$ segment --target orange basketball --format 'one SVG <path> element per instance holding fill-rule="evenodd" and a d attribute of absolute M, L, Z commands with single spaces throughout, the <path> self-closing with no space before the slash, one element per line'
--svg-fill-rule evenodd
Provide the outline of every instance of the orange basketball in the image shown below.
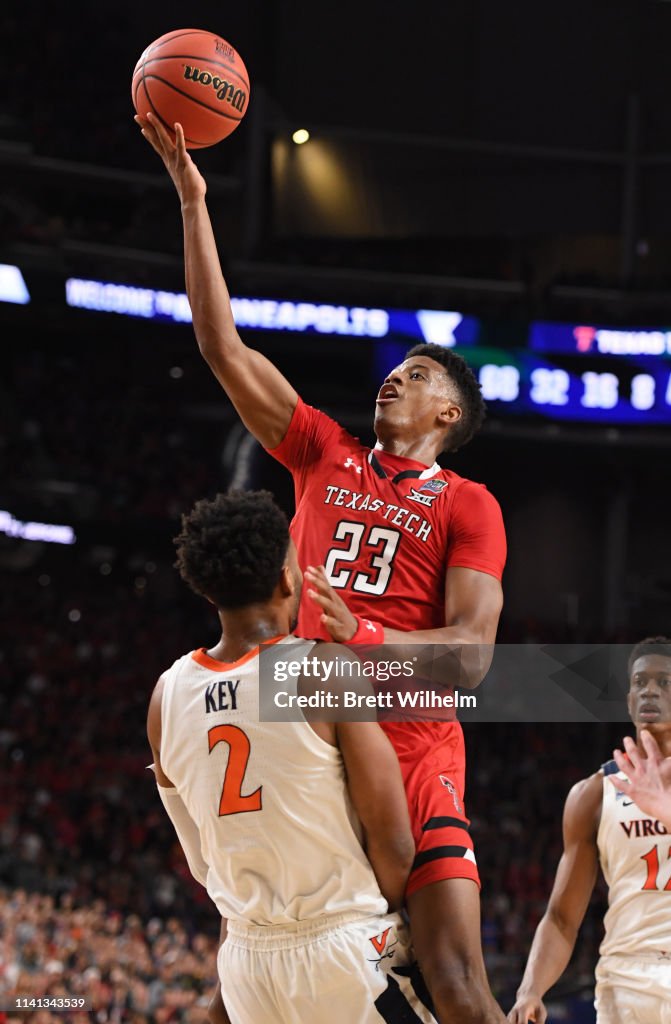
<path fill-rule="evenodd" d="M 132 99 L 137 113 L 144 116 L 151 111 L 174 136 L 173 126 L 177 121 L 183 126 L 187 149 L 209 147 L 230 135 L 241 121 L 247 109 L 250 91 L 249 78 L 244 63 L 234 48 L 221 37 L 202 30 L 186 29 L 172 31 L 160 37 L 144 50 L 135 67 L 132 80 Z"/>

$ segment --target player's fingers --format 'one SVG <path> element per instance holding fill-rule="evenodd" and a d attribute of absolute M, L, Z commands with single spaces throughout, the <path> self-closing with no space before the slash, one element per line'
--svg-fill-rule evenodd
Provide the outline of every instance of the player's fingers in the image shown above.
<path fill-rule="evenodd" d="M 662 754 L 658 744 L 651 732 L 647 729 L 643 729 L 640 734 L 640 741 L 647 754 L 648 758 L 654 761 L 658 761 L 662 759 Z"/>
<path fill-rule="evenodd" d="M 321 593 L 324 594 L 331 592 L 331 588 L 327 581 L 326 581 L 315 572 L 308 569 L 305 573 L 305 577 L 309 580 L 310 584 Z"/>
<path fill-rule="evenodd" d="M 175 151 L 175 145 L 164 125 L 152 112 L 148 112 L 147 117 L 156 134 L 157 139 L 164 153 L 167 155 Z"/>
<path fill-rule="evenodd" d="M 186 147 L 184 133 L 182 125 L 177 121 L 174 126 L 177 153 L 180 160 L 185 162 L 188 157 L 188 153 Z"/>
<path fill-rule="evenodd" d="M 329 603 L 329 599 L 323 595 L 318 591 L 314 588 L 310 587 L 307 592 L 309 597 L 318 604 L 325 609 Z"/>
<path fill-rule="evenodd" d="M 328 614 L 323 614 L 320 618 L 321 622 L 332 637 L 337 640 L 342 640 L 345 638 L 342 634 L 342 624 L 340 620 Z"/>
<path fill-rule="evenodd" d="M 633 766 L 627 755 L 618 749 L 614 750 L 614 759 L 620 771 L 628 775 L 632 774 Z"/>
<path fill-rule="evenodd" d="M 628 756 L 634 768 L 638 767 L 640 760 L 640 753 L 636 744 L 632 738 L 628 736 L 624 738 L 624 745 Z"/>
<path fill-rule="evenodd" d="M 165 154 L 163 145 L 156 129 L 156 122 L 154 121 L 153 123 L 146 119 L 145 118 L 141 124 L 141 132 L 157 153 L 165 160 Z"/>
<path fill-rule="evenodd" d="M 323 566 L 307 566 L 306 573 L 314 582 L 318 586 L 323 590 L 332 591 L 332 586 L 326 575 Z"/>
<path fill-rule="evenodd" d="M 631 788 L 631 783 L 627 780 L 620 779 L 611 775 L 606 777 L 614 788 L 619 791 L 629 795 Z"/>
<path fill-rule="evenodd" d="M 157 154 L 162 158 L 164 157 L 164 152 L 157 140 L 156 134 L 152 130 L 151 125 L 141 129 L 141 133 L 143 136 L 149 143 Z"/>
<path fill-rule="evenodd" d="M 308 594 L 323 610 L 337 621 L 341 621 L 338 607 L 328 595 L 324 595 L 313 589 L 309 589 Z"/>
<path fill-rule="evenodd" d="M 523 1008 L 516 1005 L 511 1010 L 508 1015 L 509 1024 L 527 1024 L 527 1022 L 530 1018 Z"/>

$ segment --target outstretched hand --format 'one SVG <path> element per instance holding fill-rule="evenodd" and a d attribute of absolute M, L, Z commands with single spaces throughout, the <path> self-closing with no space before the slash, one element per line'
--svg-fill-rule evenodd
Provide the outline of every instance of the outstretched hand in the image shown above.
<path fill-rule="evenodd" d="M 146 117 L 137 114 L 134 119 L 141 129 L 142 134 L 161 158 L 176 187 L 182 204 L 203 198 L 207 188 L 205 180 L 198 170 L 186 148 L 183 127 L 177 122 L 174 127 L 175 139 L 173 140 L 167 129 L 151 111 Z"/>
<path fill-rule="evenodd" d="M 357 631 L 358 623 L 356 618 L 329 582 L 323 566 L 315 567 L 309 566 L 304 573 L 305 581 L 309 588 L 307 592 L 309 597 L 322 608 L 322 614 L 320 620 L 327 630 L 334 641 L 341 643 L 346 643 L 352 639 Z"/>
<path fill-rule="evenodd" d="M 644 729 L 640 734 L 641 750 L 630 736 L 624 738 L 625 753 L 616 748 L 614 758 L 621 772 L 627 775 L 628 779 L 621 779 L 611 775 L 607 776 L 614 787 L 629 796 L 640 809 L 671 827 L 671 757 L 664 757 L 654 737 L 648 730 Z"/>

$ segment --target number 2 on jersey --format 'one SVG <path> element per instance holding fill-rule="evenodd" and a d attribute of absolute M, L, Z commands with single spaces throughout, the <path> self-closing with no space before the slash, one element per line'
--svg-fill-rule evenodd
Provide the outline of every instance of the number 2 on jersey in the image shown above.
<path fill-rule="evenodd" d="M 246 796 L 242 796 L 242 787 L 250 753 L 250 742 L 245 732 L 237 726 L 226 724 L 214 726 L 208 730 L 209 753 L 219 742 L 225 742 L 229 747 L 229 758 L 224 777 L 218 812 L 220 816 L 244 812 L 258 811 L 262 809 L 262 786 L 258 787 L 254 792 Z"/>
<path fill-rule="evenodd" d="M 380 596 L 386 591 L 392 572 L 394 558 L 400 539 L 400 533 L 395 530 L 378 526 L 371 527 L 364 538 L 366 527 L 364 523 L 358 522 L 340 521 L 335 529 L 333 541 L 348 541 L 347 547 L 330 549 L 324 563 L 327 578 L 334 588 L 345 588 L 354 573 L 354 578 L 351 589 L 356 592 Z M 355 572 L 351 569 L 342 568 L 335 570 L 338 562 L 354 563 L 358 560 L 362 547 L 372 548 L 374 552 L 369 560 L 370 573 Z"/>

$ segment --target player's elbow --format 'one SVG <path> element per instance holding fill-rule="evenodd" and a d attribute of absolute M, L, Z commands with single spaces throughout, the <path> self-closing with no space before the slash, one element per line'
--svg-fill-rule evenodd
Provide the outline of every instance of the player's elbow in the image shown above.
<path fill-rule="evenodd" d="M 367 837 L 366 851 L 381 891 L 387 902 L 390 910 L 397 910 L 402 907 L 408 879 L 415 855 L 415 847 L 409 828 L 393 832 L 379 833 Z"/>
<path fill-rule="evenodd" d="M 458 688 L 471 690 L 477 688 L 485 677 L 491 666 L 494 652 L 494 635 L 487 631 L 468 631 L 465 636 L 458 653 L 459 664 L 458 683 Z"/>
<path fill-rule="evenodd" d="M 550 903 L 545 915 L 545 920 L 559 932 L 565 941 L 573 947 L 576 941 L 579 929 L 580 923 L 572 919 L 559 904 Z"/>
<path fill-rule="evenodd" d="M 225 375 L 228 365 L 228 361 L 235 352 L 235 339 L 237 339 L 237 332 L 233 331 L 232 336 L 230 332 L 222 332 L 205 323 L 196 327 L 195 333 L 199 351 L 214 373 Z"/>

